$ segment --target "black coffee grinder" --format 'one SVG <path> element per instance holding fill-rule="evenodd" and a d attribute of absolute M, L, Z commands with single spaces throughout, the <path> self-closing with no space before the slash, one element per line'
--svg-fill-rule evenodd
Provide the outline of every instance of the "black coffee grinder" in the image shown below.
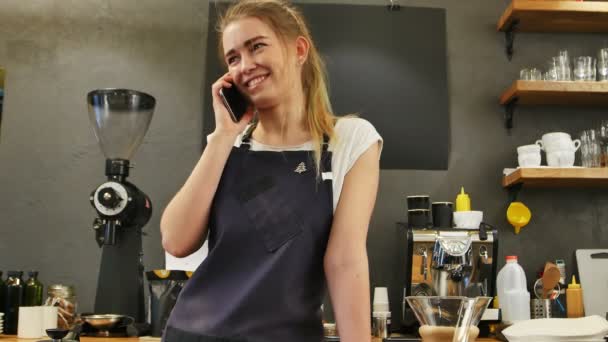
<path fill-rule="evenodd" d="M 142 228 L 151 217 L 152 209 L 151 202 L 147 195 L 126 180 L 131 167 L 129 161 L 141 143 L 149 127 L 155 106 L 155 98 L 142 92 L 125 89 L 101 89 L 92 91 L 87 96 L 89 117 L 96 137 L 106 158 L 105 171 L 108 180 L 100 185 L 91 193 L 90 201 L 98 216 L 93 223 L 95 238 L 102 252 L 94 309 L 95 313 L 125 315 L 133 318 L 136 323 L 145 322 L 143 270 Z"/>

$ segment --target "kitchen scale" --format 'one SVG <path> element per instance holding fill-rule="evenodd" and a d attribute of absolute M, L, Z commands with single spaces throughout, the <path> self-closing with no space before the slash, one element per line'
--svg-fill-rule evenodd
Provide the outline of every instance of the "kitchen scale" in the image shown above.
<path fill-rule="evenodd" d="M 96 241 L 102 251 L 94 308 L 95 314 L 120 315 L 132 318 L 136 324 L 145 322 L 143 271 L 144 273 L 142 239 L 144 225 L 148 222 L 152 213 L 152 205 L 148 196 L 134 185 L 126 180 L 131 169 L 130 160 L 141 143 L 150 125 L 156 101 L 152 96 L 142 92 L 126 89 L 100 89 L 89 92 L 87 96 L 89 118 L 98 142 L 105 157 L 105 173 L 107 180 L 93 190 L 90 196 L 90 201 L 97 214 L 93 222 Z"/>

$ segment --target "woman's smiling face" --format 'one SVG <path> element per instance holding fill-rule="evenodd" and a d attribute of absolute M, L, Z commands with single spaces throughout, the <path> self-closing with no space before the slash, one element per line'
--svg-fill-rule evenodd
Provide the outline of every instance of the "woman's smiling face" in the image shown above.
<path fill-rule="evenodd" d="M 288 92 L 294 85 L 291 81 L 299 80 L 295 53 L 290 53 L 289 49 L 295 49 L 295 43 L 291 46 L 286 46 L 283 42 L 267 24 L 255 17 L 247 17 L 230 23 L 225 29 L 222 37 L 225 61 L 238 89 L 250 99 L 254 106 L 260 109 L 278 105 L 281 100 L 288 96 Z M 293 59 L 292 63 L 288 62 Z"/>

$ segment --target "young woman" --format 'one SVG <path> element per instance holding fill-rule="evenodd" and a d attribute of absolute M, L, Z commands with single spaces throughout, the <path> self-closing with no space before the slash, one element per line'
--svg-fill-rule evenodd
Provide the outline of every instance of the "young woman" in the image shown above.
<path fill-rule="evenodd" d="M 166 208 L 161 220 L 162 243 L 166 251 L 178 257 L 188 256 L 209 239 L 209 254 L 182 291 L 168 322 L 164 337 L 167 342 L 186 341 L 323 341 L 320 307 L 327 283 L 342 341 L 370 341 L 369 269 L 366 248 L 366 236 L 376 197 L 379 177 L 379 162 L 382 140 L 372 125 L 363 119 L 351 117 L 337 118 L 332 114 L 322 61 L 301 14 L 285 0 L 245 0 L 232 5 L 222 17 L 218 28 L 221 54 L 229 70 L 211 86 L 216 126 L 201 157 L 189 178 Z M 236 87 L 251 102 L 251 108 L 237 124 L 233 122 L 219 95 L 221 87 Z"/>

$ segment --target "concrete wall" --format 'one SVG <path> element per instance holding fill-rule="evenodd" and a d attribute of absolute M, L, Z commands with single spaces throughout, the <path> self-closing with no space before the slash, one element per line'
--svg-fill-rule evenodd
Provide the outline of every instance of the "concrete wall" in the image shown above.
<path fill-rule="evenodd" d="M 158 226 L 162 209 L 185 180 L 200 154 L 201 108 L 201 90 L 207 7 L 205 1 L 189 0 L 176 2 L 158 1 L 8 1 L 0 2 L 0 63 L 6 70 L 6 99 L 0 147 L 0 186 L 3 198 L 0 207 L 0 269 L 40 270 L 42 283 L 66 283 L 75 285 L 83 311 L 92 311 L 100 253 L 94 239 L 92 223 L 95 213 L 89 202 L 89 193 L 104 180 L 104 157 L 90 128 L 86 102 L 86 92 L 97 88 L 124 87 L 146 91 L 157 98 L 157 107 L 151 125 L 142 145 L 134 157 L 130 180 L 148 194 L 153 202 L 154 214 L 146 228 L 148 235 L 144 240 L 146 268 L 162 268 L 164 262 Z"/>
<path fill-rule="evenodd" d="M 0 186 L 3 196 L 0 207 L 0 269 L 39 269 L 44 283 L 61 282 L 76 284 L 83 310 L 92 309 L 99 254 L 90 226 L 94 213 L 88 202 L 89 192 L 103 180 L 103 157 L 89 127 L 85 102 L 86 91 L 100 87 L 129 87 L 146 91 L 156 96 L 159 103 L 149 132 L 134 161 L 131 180 L 151 197 L 156 210 L 147 228 L 149 234 L 144 242 L 146 269 L 164 265 L 158 230 L 159 213 L 186 178 L 200 154 L 201 128 L 201 90 L 207 10 L 206 1 L 150 1 L 134 3 L 108 0 L 83 3 L 78 1 L 30 1 L 5 0 L 0 3 L 0 65 L 7 69 L 5 110 L 0 147 Z M 400 306 L 400 280 L 404 268 L 395 237 L 395 222 L 405 219 L 405 195 L 427 193 L 436 201 L 454 200 L 461 185 L 472 197 L 473 208 L 484 211 L 486 221 L 498 226 L 501 234 L 500 267 L 505 254 L 517 254 L 526 269 L 529 283 L 546 260 L 565 259 L 570 272 L 573 268 L 574 249 L 608 246 L 608 196 L 603 189 L 524 189 L 519 197 L 532 209 L 533 221 L 516 237 L 505 219 L 507 193 L 500 186 L 502 168 L 516 166 L 516 146 L 533 142 L 545 132 L 563 131 L 575 134 L 608 116 L 605 109 L 574 107 L 518 107 L 512 132 L 505 130 L 498 98 L 523 67 L 540 66 L 561 48 L 568 48 L 572 56 L 594 54 L 608 36 L 596 34 L 518 34 L 512 63 L 504 55 L 504 36 L 494 29 L 508 0 L 407 0 L 402 5 L 447 8 L 448 73 L 450 97 L 451 151 L 448 171 L 402 170 L 382 171 L 378 199 L 368 238 L 372 286 L 389 286 L 393 312 Z M 347 4 L 385 4 L 377 0 L 332 1 Z"/>

